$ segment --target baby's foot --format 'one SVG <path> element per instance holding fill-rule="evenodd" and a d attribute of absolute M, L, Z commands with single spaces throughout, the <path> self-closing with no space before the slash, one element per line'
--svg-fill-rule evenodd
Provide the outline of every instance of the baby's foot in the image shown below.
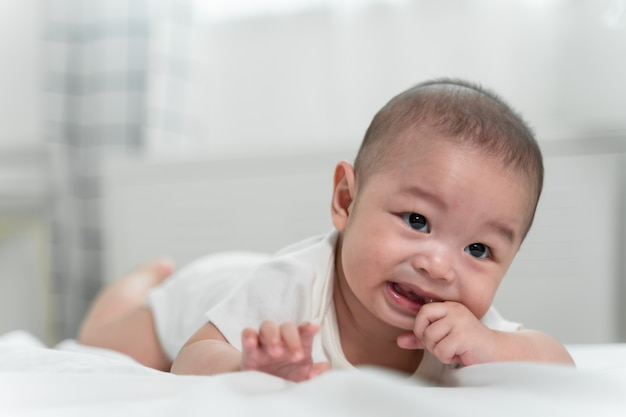
<path fill-rule="evenodd" d="M 146 292 L 152 288 L 159 285 L 173 273 L 175 268 L 173 263 L 170 259 L 164 258 L 159 258 L 143 264 L 139 266 L 124 276 L 116 283 L 113 285 L 127 281 L 128 289 L 139 292 Z"/>
<path fill-rule="evenodd" d="M 117 319 L 143 306 L 150 290 L 160 284 L 172 274 L 174 270 L 173 261 L 163 258 L 148 262 L 137 267 L 101 291 L 94 301 L 81 327 L 94 328 L 100 325 Z"/>

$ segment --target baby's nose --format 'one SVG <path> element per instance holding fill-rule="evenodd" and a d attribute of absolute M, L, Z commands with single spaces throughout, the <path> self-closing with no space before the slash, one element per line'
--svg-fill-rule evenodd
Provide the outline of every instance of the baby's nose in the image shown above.
<path fill-rule="evenodd" d="M 453 261 L 454 257 L 454 253 L 448 246 L 441 242 L 430 242 L 422 247 L 420 251 L 413 256 L 413 267 L 417 270 L 424 272 L 431 278 L 445 280 L 451 282 L 454 278 Z"/>

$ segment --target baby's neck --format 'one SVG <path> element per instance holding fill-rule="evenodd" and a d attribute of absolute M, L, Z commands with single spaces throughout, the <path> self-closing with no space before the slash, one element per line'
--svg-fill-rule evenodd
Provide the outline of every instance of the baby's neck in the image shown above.
<path fill-rule="evenodd" d="M 356 299 L 350 291 L 346 292 L 341 283 L 336 280 L 333 297 L 334 306 L 342 350 L 347 360 L 354 366 L 366 365 L 382 367 L 413 374 L 421 362 L 423 354 L 423 350 L 409 350 L 400 348 L 397 344 L 396 340 L 401 331 L 393 328 L 382 322 L 368 312 Z"/>
<path fill-rule="evenodd" d="M 355 366 L 365 365 L 381 367 L 411 374 L 415 372 L 421 362 L 423 354 L 423 350 L 408 350 L 398 347 L 395 341 L 378 340 L 374 340 L 358 333 L 354 328 L 346 327 L 339 324 L 339 330 L 341 341 L 341 346 L 345 356 L 350 363 Z"/>

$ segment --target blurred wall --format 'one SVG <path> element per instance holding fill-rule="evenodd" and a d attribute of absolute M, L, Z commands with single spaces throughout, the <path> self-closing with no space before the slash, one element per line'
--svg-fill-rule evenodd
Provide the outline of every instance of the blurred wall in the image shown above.
<path fill-rule="evenodd" d="M 153 154 L 195 155 L 199 149 L 211 155 L 247 152 L 275 153 L 306 149 L 326 149 L 339 146 L 357 146 L 372 116 L 391 96 L 424 79 L 445 76 L 468 78 L 493 88 L 525 116 L 536 129 L 541 141 L 607 130 L 626 130 L 626 80 L 626 17 L 623 0 L 549 1 L 441 0 L 436 2 L 416 0 L 405 2 L 363 2 L 369 5 L 345 10 L 328 6 L 304 10 L 294 15 L 282 14 L 236 17 L 224 21 L 212 19 L 211 11 L 197 10 L 192 30 L 176 29 L 176 39 L 186 39 L 184 52 L 154 44 L 152 88 L 149 96 L 147 140 Z"/>
<path fill-rule="evenodd" d="M 41 83 L 43 52 L 40 35 L 42 3 L 37 0 L 2 0 L 0 4 L 0 116 L 0 334 L 13 329 L 25 329 L 43 340 L 50 340 L 52 330 L 48 324 L 50 308 L 48 270 L 49 261 L 48 247 L 49 241 L 46 210 L 48 194 L 47 178 L 49 174 L 47 156 L 43 145 L 42 132 L 43 94 Z"/>
<path fill-rule="evenodd" d="M 23 146 L 41 143 L 42 113 L 42 100 L 43 94 L 40 82 L 43 58 L 43 54 L 40 37 L 41 25 L 41 2 L 37 0 L 2 0 L 0 4 L 0 57 L 2 61 L 0 68 L 0 147 Z"/>

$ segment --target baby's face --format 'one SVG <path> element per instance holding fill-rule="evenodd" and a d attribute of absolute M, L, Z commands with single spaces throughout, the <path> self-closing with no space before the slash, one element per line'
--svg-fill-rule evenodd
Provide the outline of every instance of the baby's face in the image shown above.
<path fill-rule="evenodd" d="M 356 184 L 356 197 L 352 204 L 343 230 L 337 271 L 339 280 L 344 280 L 351 292 L 370 313 L 388 324 L 401 329 L 412 329 L 415 316 L 423 304 L 436 301 L 454 301 L 464 304 L 478 319 L 485 314 L 505 273 L 519 248 L 534 202 L 527 181 L 520 175 L 504 169 L 500 162 L 475 150 L 461 149 L 446 139 L 426 139 L 413 146 L 404 146 L 395 153 L 394 161 L 389 167 L 373 173 L 363 186 Z"/>

